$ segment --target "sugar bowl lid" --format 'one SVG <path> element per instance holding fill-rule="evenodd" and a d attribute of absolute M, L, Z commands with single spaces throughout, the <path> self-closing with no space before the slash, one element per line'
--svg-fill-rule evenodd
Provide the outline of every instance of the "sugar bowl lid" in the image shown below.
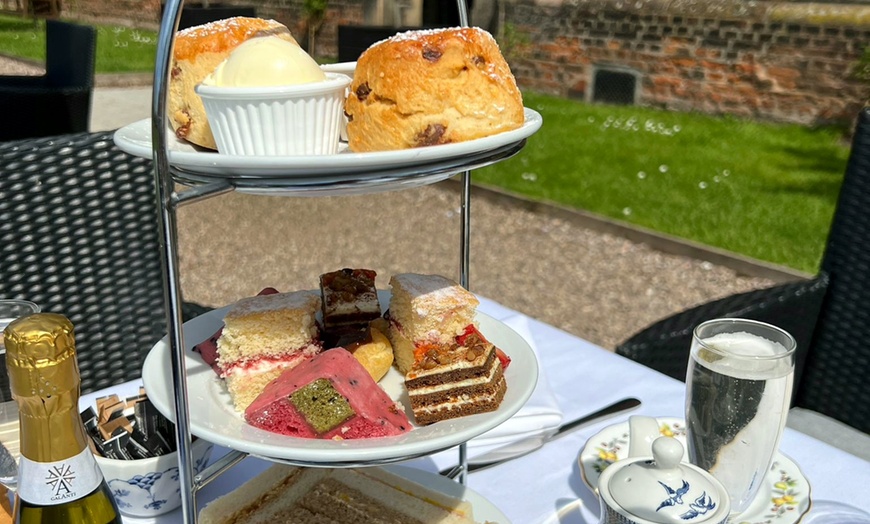
<path fill-rule="evenodd" d="M 642 524 L 701 523 L 710 524 L 726 523 L 730 507 L 730 500 L 723 486 L 717 480 L 704 470 L 688 463 L 680 463 L 684 452 L 682 444 L 672 437 L 659 437 L 652 444 L 653 458 L 631 458 L 619 461 L 606 468 L 599 480 L 599 493 L 602 503 L 602 513 L 617 513 L 635 523 Z"/>

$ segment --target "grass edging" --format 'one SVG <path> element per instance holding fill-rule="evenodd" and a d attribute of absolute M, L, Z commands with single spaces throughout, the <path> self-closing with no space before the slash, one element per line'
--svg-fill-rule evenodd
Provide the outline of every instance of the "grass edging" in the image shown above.
<path fill-rule="evenodd" d="M 492 186 L 472 182 L 472 190 L 473 198 L 486 198 L 490 201 L 520 207 L 531 212 L 544 214 L 571 222 L 576 225 L 602 233 L 611 234 L 638 243 L 643 243 L 654 249 L 668 254 L 702 260 L 731 269 L 739 275 L 758 278 L 763 278 L 779 283 L 812 278 L 813 275 L 784 266 L 773 264 L 724 250 L 668 235 L 585 211 L 567 207 L 556 203 L 536 200 Z M 459 181 L 455 178 L 444 181 L 451 184 L 457 192 L 461 191 Z"/>

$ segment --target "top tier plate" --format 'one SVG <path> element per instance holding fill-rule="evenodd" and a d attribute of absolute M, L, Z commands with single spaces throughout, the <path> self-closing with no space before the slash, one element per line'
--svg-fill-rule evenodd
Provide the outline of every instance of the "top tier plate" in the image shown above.
<path fill-rule="evenodd" d="M 184 358 L 188 388 L 190 430 L 193 434 L 214 443 L 275 461 L 301 465 L 347 466 L 390 463 L 433 453 L 456 446 L 497 426 L 518 412 L 530 397 L 537 381 L 538 367 L 534 351 L 522 337 L 505 324 L 481 312 L 476 313 L 482 334 L 507 354 L 513 360 L 505 372 L 508 387 L 504 400 L 496 411 L 446 420 L 422 427 L 416 426 L 409 433 L 388 437 L 341 441 L 295 438 L 265 431 L 248 425 L 241 414 L 236 412 L 225 387 L 215 373 L 191 347 L 206 339 L 222 326 L 226 307 L 208 312 L 185 323 L 183 329 L 185 344 Z M 167 418 L 175 420 L 174 398 L 177 393 L 172 383 L 172 358 L 168 341 L 165 337 L 152 348 L 145 360 L 142 374 L 144 386 L 152 403 Z M 393 367 L 379 383 L 391 398 L 402 405 L 413 424 L 413 419 L 402 375 Z M 389 303 L 389 295 L 381 292 L 381 304 Z"/>
<path fill-rule="evenodd" d="M 344 185 L 371 187 L 377 181 L 393 184 L 401 184 L 404 178 L 409 185 L 416 179 L 421 184 L 434 182 L 464 170 L 477 168 L 511 156 L 521 149 L 527 139 L 542 126 L 542 115 L 526 107 L 524 124 L 520 128 L 484 138 L 463 142 L 403 150 L 363 153 L 348 152 L 345 143 L 340 153 L 332 155 L 256 156 L 223 155 L 196 147 L 175 137 L 173 132 L 167 132 L 168 159 L 176 178 L 200 182 L 227 181 L 241 189 L 262 187 L 306 190 L 327 189 Z M 150 119 L 144 119 L 121 128 L 114 135 L 115 144 L 126 153 L 145 158 L 153 157 Z"/>

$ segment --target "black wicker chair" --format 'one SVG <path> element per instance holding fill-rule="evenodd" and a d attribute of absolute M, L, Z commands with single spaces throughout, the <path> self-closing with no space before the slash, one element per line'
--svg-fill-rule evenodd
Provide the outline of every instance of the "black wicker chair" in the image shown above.
<path fill-rule="evenodd" d="M 0 141 L 47 136 L 88 131 L 93 87 L 96 49 L 96 30 L 92 27 L 55 20 L 46 20 L 46 74 L 41 76 L 0 76 L 0 112 L 4 117 L 4 125 L 0 126 Z"/>
<path fill-rule="evenodd" d="M 30 299 L 47 311 L 68 315 L 75 326 L 83 393 L 140 377 L 144 355 L 167 332 L 157 208 L 151 160 L 133 157 L 117 149 L 109 132 L 89 133 L 0 143 L 0 297 Z M 188 318 L 206 309 L 187 303 L 182 310 Z"/>
<path fill-rule="evenodd" d="M 701 321 L 719 317 L 743 317 L 769 322 L 790 331 L 798 341 L 794 405 L 826 415 L 866 433 L 870 431 L 870 346 L 866 343 L 870 336 L 870 201 L 870 108 L 860 111 L 851 151 L 818 277 L 807 281 L 790 283 L 721 299 L 677 314 L 647 327 L 618 346 L 615 352 L 684 381 L 692 330 Z"/>

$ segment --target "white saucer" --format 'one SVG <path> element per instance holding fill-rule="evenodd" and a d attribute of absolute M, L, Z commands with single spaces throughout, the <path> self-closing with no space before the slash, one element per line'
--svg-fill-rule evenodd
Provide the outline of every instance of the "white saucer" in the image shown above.
<path fill-rule="evenodd" d="M 778 452 L 765 479 L 765 486 L 748 509 L 733 524 L 797 524 L 811 507 L 810 484 L 799 468 L 790 458 Z M 602 471 L 613 462 L 628 457 L 629 425 L 627 420 L 607 427 L 589 439 L 580 453 L 578 460 L 582 478 L 587 487 L 597 494 L 598 479 Z M 686 447 L 686 427 L 683 419 L 658 417 L 661 434 L 669 436 L 674 436 Z M 689 460 L 687 454 L 683 460 Z"/>

